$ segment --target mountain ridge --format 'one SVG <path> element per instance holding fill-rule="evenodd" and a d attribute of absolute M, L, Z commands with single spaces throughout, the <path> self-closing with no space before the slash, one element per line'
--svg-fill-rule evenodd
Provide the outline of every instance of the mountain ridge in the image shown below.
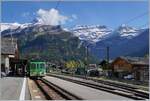
<path fill-rule="evenodd" d="M 60 39 L 58 40 L 68 41 L 66 40 L 70 39 L 69 37 L 75 37 L 79 39 L 81 41 L 76 43 L 78 43 L 78 48 L 81 44 L 81 47 L 86 47 L 89 43 L 90 45 L 91 54 L 97 56 L 98 58 L 102 58 L 106 57 L 105 55 L 106 51 L 103 51 L 103 53 L 100 53 L 101 50 L 96 50 L 99 48 L 104 48 L 107 46 L 111 47 L 110 48 L 110 58 L 112 58 L 123 55 L 124 56 L 130 55 L 133 56 L 142 56 L 148 52 L 148 36 L 149 30 L 140 28 L 141 29 L 134 28 L 126 25 L 122 25 L 117 28 L 118 29 L 113 30 L 103 25 L 79 25 L 75 27 L 70 30 L 65 30 L 60 26 L 43 25 L 38 23 L 32 23 L 34 24 L 28 23 L 30 24 L 19 25 L 24 27 L 17 27 L 8 29 L 1 32 L 2 37 L 10 37 L 11 34 L 15 37 L 21 38 L 24 42 L 22 43 L 30 43 L 31 45 L 30 41 L 33 41 L 40 38 L 44 36 L 53 36 L 55 39 L 57 36 L 57 42 L 59 37 Z M 67 36 L 63 33 L 69 33 L 69 36 L 68 39 L 66 39 L 62 36 Z M 47 41 L 45 42 L 46 39 L 41 40 L 47 44 L 47 42 L 53 43 L 54 42 Z M 17 26 L 17 24 L 14 25 Z M 51 37 L 50 40 L 52 40 Z M 57 43 L 60 44 L 62 43 Z M 24 46 L 27 47 L 29 46 Z M 134 47 L 136 48 L 131 48 Z M 86 53 L 81 53 L 84 54 Z"/>

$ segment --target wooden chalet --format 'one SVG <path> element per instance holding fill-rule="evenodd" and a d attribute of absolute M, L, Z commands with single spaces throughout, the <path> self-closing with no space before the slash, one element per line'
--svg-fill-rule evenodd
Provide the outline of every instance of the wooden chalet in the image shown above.
<path fill-rule="evenodd" d="M 116 58 L 112 63 L 111 66 L 114 73 L 116 77 L 121 78 L 122 78 L 127 75 L 131 74 L 133 75 L 135 80 L 141 81 L 148 82 L 149 78 L 149 60 L 148 58 L 134 57 L 120 57 Z"/>

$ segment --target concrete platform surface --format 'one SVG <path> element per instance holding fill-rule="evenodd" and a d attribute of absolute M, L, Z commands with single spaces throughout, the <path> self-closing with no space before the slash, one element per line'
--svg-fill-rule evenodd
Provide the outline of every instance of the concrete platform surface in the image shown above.
<path fill-rule="evenodd" d="M 60 79 L 53 77 L 48 76 L 44 77 L 45 79 L 57 85 L 58 86 L 59 86 L 68 91 L 86 100 L 131 100 L 131 99 L 117 95 L 103 91 L 88 87 L 74 83 Z"/>
<path fill-rule="evenodd" d="M 1 78 L 0 81 L 0 92 L 1 92 L 0 96 L 0 100 L 29 100 L 30 98 L 30 96 L 28 90 L 27 83 L 24 77 L 3 77 L 5 78 Z"/>

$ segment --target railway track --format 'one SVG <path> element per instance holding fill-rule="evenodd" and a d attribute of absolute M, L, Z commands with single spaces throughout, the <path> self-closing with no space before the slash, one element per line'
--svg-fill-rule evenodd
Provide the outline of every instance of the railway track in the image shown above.
<path fill-rule="evenodd" d="M 38 87 L 41 91 L 45 97 L 47 101 L 48 100 L 81 100 L 83 99 L 65 90 L 50 82 L 42 78 L 40 78 L 35 80 L 34 80 Z"/>
<path fill-rule="evenodd" d="M 106 83 L 102 82 L 103 83 L 99 82 L 89 82 L 88 80 L 84 80 L 80 81 L 82 80 L 73 79 L 69 77 L 60 76 L 58 75 L 49 74 L 47 75 L 55 77 L 72 82 L 86 86 L 96 89 L 101 90 L 115 94 L 130 98 L 136 100 L 142 100 L 149 99 L 149 93 L 144 92 L 140 91 L 139 91 L 136 89 L 131 87 L 127 87 L 123 85 L 121 86 L 120 84 L 118 87 L 118 85 Z"/>
<path fill-rule="evenodd" d="M 140 90 L 136 87 L 128 85 L 115 83 L 116 82 L 112 82 L 101 80 L 99 80 L 91 78 L 86 78 L 82 76 L 74 76 L 76 77 L 84 79 L 91 80 L 95 82 L 102 83 L 100 84 L 108 85 L 113 87 L 117 87 L 119 89 L 123 89 L 121 90 L 125 89 L 126 91 L 130 91 L 136 93 L 136 95 L 138 95 L 145 98 L 149 99 L 149 93 L 147 92 L 143 92 L 145 91 Z"/>

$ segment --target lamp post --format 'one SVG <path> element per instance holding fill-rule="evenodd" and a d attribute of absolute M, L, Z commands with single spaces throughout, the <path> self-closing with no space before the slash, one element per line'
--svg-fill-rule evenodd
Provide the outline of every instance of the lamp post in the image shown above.
<path fill-rule="evenodd" d="M 109 63 L 109 46 L 107 46 L 106 48 L 106 52 L 108 53 L 106 53 L 107 63 Z"/>

